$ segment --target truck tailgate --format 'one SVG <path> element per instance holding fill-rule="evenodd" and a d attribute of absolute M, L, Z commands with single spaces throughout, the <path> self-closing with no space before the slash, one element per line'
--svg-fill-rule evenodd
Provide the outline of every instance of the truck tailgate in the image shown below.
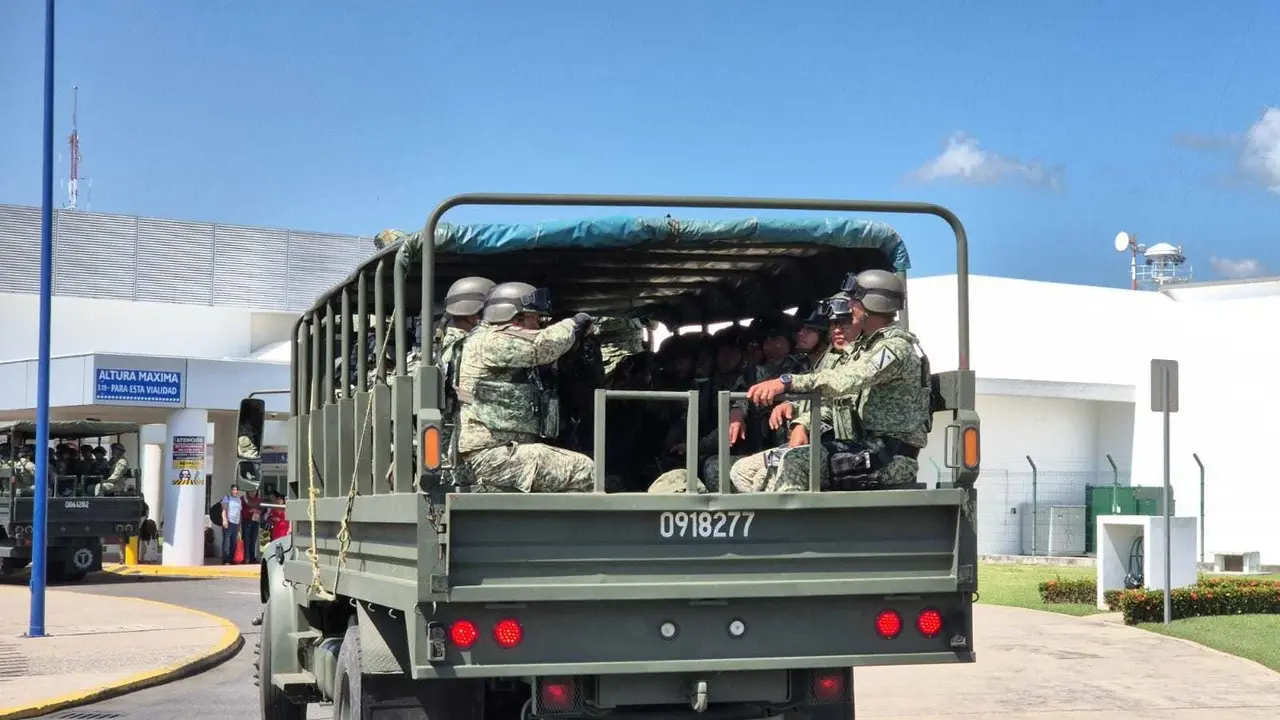
<path fill-rule="evenodd" d="M 953 489 L 837 493 L 662 495 L 632 494 L 560 494 L 556 495 L 462 494 L 449 496 L 447 507 L 448 598 L 453 602 L 507 602 L 931 594 L 957 592 L 957 553 L 963 491 Z"/>

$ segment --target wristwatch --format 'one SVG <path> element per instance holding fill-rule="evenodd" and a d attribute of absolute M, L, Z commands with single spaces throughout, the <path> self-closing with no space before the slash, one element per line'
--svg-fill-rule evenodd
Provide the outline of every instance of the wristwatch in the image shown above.
<path fill-rule="evenodd" d="M 783 373 L 777 379 L 783 384 L 785 389 L 790 390 L 792 383 L 793 378 L 791 373 Z"/>

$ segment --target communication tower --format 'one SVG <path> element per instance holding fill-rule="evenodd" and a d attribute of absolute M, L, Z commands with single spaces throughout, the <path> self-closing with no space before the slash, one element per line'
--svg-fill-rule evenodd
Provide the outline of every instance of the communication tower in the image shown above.
<path fill-rule="evenodd" d="M 69 174 L 67 184 L 67 199 L 64 209 L 73 211 L 78 209 L 80 181 L 83 179 L 80 174 L 81 157 L 80 146 L 80 140 L 78 132 L 78 86 L 73 86 L 73 95 L 72 128 L 68 138 L 69 152 Z M 89 184 L 91 190 L 91 180 Z"/>
<path fill-rule="evenodd" d="M 1136 235 L 1121 231 L 1115 238 L 1114 247 L 1117 252 L 1129 252 L 1131 256 L 1130 267 L 1131 289 L 1157 290 L 1171 284 L 1190 282 L 1194 277 L 1193 269 L 1184 255 L 1182 247 L 1162 242 L 1147 246 L 1137 242 Z"/>

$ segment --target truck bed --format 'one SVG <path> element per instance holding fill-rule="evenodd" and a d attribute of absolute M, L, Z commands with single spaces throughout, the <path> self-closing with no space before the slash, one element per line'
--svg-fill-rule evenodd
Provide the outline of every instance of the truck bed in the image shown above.
<path fill-rule="evenodd" d="M 940 489 L 863 492 L 676 495 L 622 494 L 450 494 L 438 519 L 439 537 L 426 519 L 423 495 L 356 497 L 351 519 L 357 523 L 342 571 L 335 573 L 337 523 L 317 522 L 317 541 L 324 585 L 368 605 L 369 623 L 400 625 L 409 641 L 404 658 L 413 677 L 501 677 L 795 669 L 973 661 L 971 614 L 974 566 L 962 563 L 963 490 Z M 473 649 L 451 646 L 430 660 L 430 637 L 443 638 L 460 619 L 475 623 L 481 639 Z M 295 553 L 285 566 L 289 579 L 310 582 L 309 530 L 304 520 L 295 528 Z M 489 630 L 502 620 L 517 620 L 526 638 L 517 648 L 501 648 L 489 639 Z M 925 611 L 938 612 L 943 629 L 932 636 L 916 631 L 917 618 Z M 889 638 L 877 631 L 878 616 L 887 610 L 897 613 L 902 631 Z M 327 498 L 316 505 L 318 519 L 340 507 Z M 731 637 L 725 629 L 736 620 L 749 629 L 742 637 Z M 681 628 L 674 639 L 659 635 L 664 622 Z"/>
<path fill-rule="evenodd" d="M 956 592 L 961 490 L 945 490 L 721 495 L 550 495 L 466 494 L 450 496 L 447 506 L 447 557 L 450 602 L 508 602 L 777 597 Z"/>

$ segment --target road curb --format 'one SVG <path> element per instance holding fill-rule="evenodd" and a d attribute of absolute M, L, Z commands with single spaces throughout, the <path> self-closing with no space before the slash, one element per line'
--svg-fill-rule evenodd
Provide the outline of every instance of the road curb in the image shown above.
<path fill-rule="evenodd" d="M 0 708 L 0 720 L 24 720 L 71 708 L 98 702 L 188 677 L 214 668 L 237 654 L 244 645 L 244 639 L 237 627 L 226 619 L 201 611 L 143 598 L 128 598 L 131 600 L 173 609 L 177 608 L 193 615 L 204 617 L 223 628 L 223 632 L 217 643 L 209 649 L 169 666 L 136 674 L 113 683 L 56 697 L 33 704 L 9 708 Z"/>
<path fill-rule="evenodd" d="M 153 576 L 218 579 L 216 578 L 257 579 L 260 574 L 260 566 L 256 565 L 194 567 L 183 567 L 152 565 L 104 565 L 103 572 L 123 576 Z"/>

